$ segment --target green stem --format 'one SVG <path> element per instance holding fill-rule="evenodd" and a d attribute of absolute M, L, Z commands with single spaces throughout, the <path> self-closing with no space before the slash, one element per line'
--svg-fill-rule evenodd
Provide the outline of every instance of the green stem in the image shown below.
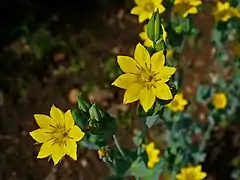
<path fill-rule="evenodd" d="M 113 138 L 116 146 L 118 150 L 123 157 L 125 157 L 125 155 L 121 148 L 117 139 L 115 135 L 113 135 Z"/>
<path fill-rule="evenodd" d="M 157 42 L 153 41 L 153 48 L 155 52 L 156 50 L 156 43 Z"/>

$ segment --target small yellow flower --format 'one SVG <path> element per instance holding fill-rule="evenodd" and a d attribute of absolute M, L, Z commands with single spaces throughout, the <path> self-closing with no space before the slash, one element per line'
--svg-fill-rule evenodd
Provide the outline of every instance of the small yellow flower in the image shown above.
<path fill-rule="evenodd" d="M 155 146 L 153 142 L 152 142 L 147 145 L 146 146 L 146 152 L 148 157 L 148 161 L 147 165 L 149 168 L 153 168 L 155 164 L 159 162 L 160 160 L 159 156 L 158 158 L 160 151 L 159 149 L 155 149 Z"/>
<path fill-rule="evenodd" d="M 204 172 L 202 172 L 202 168 L 201 165 L 197 165 L 199 166 L 193 167 L 191 166 L 186 168 L 182 168 L 180 173 L 178 175 L 177 173 L 176 179 L 179 180 L 202 180 L 208 175 Z"/>
<path fill-rule="evenodd" d="M 153 46 L 153 42 L 148 38 L 147 33 L 147 25 L 144 26 L 144 31 L 139 34 L 140 38 L 144 41 L 144 46 L 148 47 L 152 47 Z M 167 32 L 165 30 L 164 26 L 161 24 L 163 32 L 163 39 L 166 44 Z"/>
<path fill-rule="evenodd" d="M 74 121 L 70 110 L 64 113 L 53 105 L 50 111 L 50 117 L 45 115 L 37 114 L 34 115 L 36 121 L 40 128 L 29 133 L 38 143 L 43 143 L 38 154 L 37 158 L 44 158 L 50 156 L 53 160 L 55 166 L 66 154 L 76 161 L 77 157 L 77 146 L 76 142 L 83 138 L 84 134 L 78 126 L 74 125 Z"/>
<path fill-rule="evenodd" d="M 161 13 L 165 11 L 164 5 L 163 7 L 162 3 L 162 0 L 135 0 L 135 3 L 138 5 L 131 10 L 131 14 L 138 15 L 139 21 L 141 24 L 144 20 L 152 18 L 151 17 L 153 12 L 154 12 L 158 9 L 160 14 Z"/>
<path fill-rule="evenodd" d="M 101 157 L 107 157 L 108 155 L 108 151 L 105 149 L 102 148 L 98 150 L 98 155 Z"/>
<path fill-rule="evenodd" d="M 225 94 L 226 93 L 215 93 L 212 100 L 212 103 L 216 109 L 224 109 L 227 105 L 227 98 Z"/>
<path fill-rule="evenodd" d="M 225 2 L 223 3 L 219 1 L 217 3 L 217 7 L 213 9 L 213 14 L 215 17 L 215 21 L 221 21 L 225 22 L 228 21 L 228 20 L 236 15 L 237 15 L 237 11 L 232 7 L 231 7 L 229 2 Z"/>
<path fill-rule="evenodd" d="M 179 111 L 183 111 L 185 107 L 188 103 L 189 102 L 185 99 L 184 98 L 182 93 L 178 93 L 174 98 L 172 102 L 167 105 L 168 108 L 175 112 Z"/>
<path fill-rule="evenodd" d="M 156 97 L 160 99 L 167 100 L 172 99 L 172 94 L 169 87 L 166 83 L 169 79 L 175 72 L 177 70 L 173 67 L 164 66 L 165 62 L 165 58 L 162 51 L 153 54 L 151 58 L 148 51 L 146 50 L 144 46 L 139 43 L 136 47 L 134 54 L 134 59 L 130 57 L 126 56 L 118 56 L 118 63 L 125 74 L 122 75 L 115 80 L 112 85 L 119 87 L 126 90 L 124 97 L 124 102 L 125 104 L 134 102 L 140 99 L 140 102 L 146 112 L 151 108 L 155 101 Z"/>
<path fill-rule="evenodd" d="M 185 18 L 190 14 L 195 14 L 199 11 L 197 11 L 197 6 L 198 6 L 202 4 L 202 1 L 200 0 L 175 0 L 174 2 L 174 6 L 173 11 L 175 12 L 181 16 Z"/>

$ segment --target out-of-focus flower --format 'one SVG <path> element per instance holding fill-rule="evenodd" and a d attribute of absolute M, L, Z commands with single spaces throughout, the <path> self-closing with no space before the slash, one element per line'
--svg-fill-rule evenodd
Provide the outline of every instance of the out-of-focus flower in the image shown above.
<path fill-rule="evenodd" d="M 189 102 L 185 99 L 184 98 L 182 93 L 177 93 L 172 102 L 167 105 L 168 108 L 175 112 L 179 111 L 183 111 L 185 107 L 188 103 Z"/>
<path fill-rule="evenodd" d="M 214 9 L 213 7 L 213 15 L 215 16 L 215 20 L 216 22 L 221 21 L 225 22 L 229 20 L 231 18 L 236 17 L 240 17 L 240 13 L 239 8 L 237 8 L 231 7 L 230 3 L 229 2 L 225 2 L 223 3 L 219 1 L 218 0 L 217 5 Z"/>
<path fill-rule="evenodd" d="M 106 149 L 102 148 L 98 150 L 98 153 L 99 157 L 107 157 L 108 155 L 108 151 Z"/>
<path fill-rule="evenodd" d="M 140 99 L 140 102 L 146 112 L 151 108 L 155 101 L 156 97 L 165 100 L 169 100 L 173 97 L 169 87 L 166 83 L 169 79 L 175 72 L 177 68 L 164 66 L 165 62 L 165 58 L 163 52 L 163 51 L 158 52 L 152 55 L 151 59 L 149 53 L 139 42 L 136 47 L 134 54 L 134 59 L 130 57 L 126 56 L 118 56 L 118 63 L 121 69 L 126 73 L 117 78 L 117 79 L 111 84 L 121 88 L 126 89 L 124 97 L 124 101 L 125 104 L 134 102 Z"/>
<path fill-rule="evenodd" d="M 215 93 L 212 99 L 212 103 L 216 109 L 224 109 L 227 105 L 227 98 L 225 93 L 219 92 L 220 93 Z"/>
<path fill-rule="evenodd" d="M 198 6 L 202 4 L 202 1 L 200 0 L 175 0 L 174 2 L 174 6 L 173 11 L 180 15 L 181 16 L 185 18 L 190 14 L 196 14 L 198 12 L 197 7 Z"/>
<path fill-rule="evenodd" d="M 158 8 L 159 12 L 160 13 L 161 13 L 165 11 L 165 7 L 162 4 L 162 0 L 135 0 L 135 2 L 137 6 L 135 7 L 131 10 L 131 14 L 138 15 L 139 22 L 142 23 L 144 20 L 152 18 L 151 17 L 153 12 L 155 12 Z"/>
<path fill-rule="evenodd" d="M 147 25 L 144 26 L 144 31 L 139 34 L 140 38 L 144 41 L 144 46 L 148 47 L 152 47 L 153 46 L 153 42 L 148 38 L 147 33 Z M 166 44 L 166 42 L 167 34 L 163 25 L 161 23 L 161 25 L 163 32 L 163 39 Z"/>
<path fill-rule="evenodd" d="M 192 166 L 184 168 L 182 168 L 180 173 L 178 175 L 177 173 L 176 179 L 179 180 L 202 180 L 208 175 L 204 172 L 202 172 L 202 168 L 201 165 L 197 165 L 199 166 L 192 167 Z"/>
<path fill-rule="evenodd" d="M 29 133 L 38 143 L 43 143 L 38 154 L 37 158 L 44 158 L 50 156 L 53 160 L 55 166 L 66 154 L 76 161 L 77 157 L 77 146 L 76 142 L 82 139 L 84 135 L 84 133 L 78 126 L 74 125 L 74 121 L 70 110 L 64 113 L 53 105 L 50 111 L 50 117 L 45 115 L 37 114 L 34 115 L 36 121 L 40 128 Z"/>
<path fill-rule="evenodd" d="M 68 96 L 69 101 L 74 104 L 76 104 L 78 100 L 79 90 L 75 88 L 72 88 L 69 93 Z"/>
<path fill-rule="evenodd" d="M 155 164 L 159 162 L 160 160 L 159 156 L 158 158 L 160 151 L 159 149 L 155 149 L 155 146 L 153 142 L 152 142 L 147 145 L 146 146 L 146 152 L 148 157 L 148 161 L 147 165 L 149 168 L 153 168 Z"/>

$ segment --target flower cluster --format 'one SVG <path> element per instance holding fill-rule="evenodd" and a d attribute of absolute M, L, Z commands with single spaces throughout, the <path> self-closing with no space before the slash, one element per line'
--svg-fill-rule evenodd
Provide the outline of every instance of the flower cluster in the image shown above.
<path fill-rule="evenodd" d="M 213 10 L 213 14 L 215 17 L 215 19 L 217 22 L 220 21 L 226 22 L 227 21 L 231 18 L 236 17 L 240 18 L 240 8 L 234 8 L 231 6 L 229 2 L 225 2 L 223 3 L 219 1 L 218 0 L 217 5 Z"/>

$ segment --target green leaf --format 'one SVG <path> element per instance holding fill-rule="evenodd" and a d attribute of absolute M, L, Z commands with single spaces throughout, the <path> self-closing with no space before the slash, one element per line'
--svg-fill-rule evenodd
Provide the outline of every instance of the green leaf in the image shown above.
<path fill-rule="evenodd" d="M 165 163 L 164 160 L 165 159 L 160 159 L 160 163 L 156 164 L 152 169 L 148 169 L 147 172 L 142 179 L 145 180 L 159 180 L 159 177 L 162 172 L 163 172 Z"/>
<path fill-rule="evenodd" d="M 129 170 L 126 174 L 127 175 L 129 175 L 139 178 L 143 177 L 147 172 L 147 168 L 146 165 L 142 159 L 138 158 L 137 160 L 133 162 Z"/>
<path fill-rule="evenodd" d="M 88 121 L 89 118 L 85 112 L 78 109 L 79 108 L 75 108 L 71 110 L 71 112 L 73 116 L 75 122 L 77 126 L 78 126 L 82 129 L 83 127 L 87 125 Z"/>
<path fill-rule="evenodd" d="M 156 51 L 161 51 L 165 49 L 165 45 L 166 46 L 164 41 L 162 40 L 157 42 L 155 47 Z"/>
<path fill-rule="evenodd" d="M 174 161 L 174 164 L 177 165 L 183 160 L 183 156 L 184 155 L 178 154 Z"/>
<path fill-rule="evenodd" d="M 193 153 L 192 156 L 197 164 L 198 163 L 204 162 L 205 158 L 206 158 L 206 154 L 204 153 Z"/>
<path fill-rule="evenodd" d="M 198 102 L 201 103 L 205 104 L 209 102 L 213 93 L 213 91 L 209 86 L 205 85 L 200 85 L 197 90 L 197 96 L 196 94 L 197 98 L 196 96 Z"/>
<path fill-rule="evenodd" d="M 163 121 L 159 116 L 160 115 L 156 115 L 152 116 L 147 116 L 145 120 L 145 122 L 148 127 L 149 128 L 150 128 L 154 125 L 156 125 L 164 122 Z"/>
<path fill-rule="evenodd" d="M 140 146 L 141 145 L 143 141 L 142 136 L 142 132 L 137 130 L 134 130 L 134 132 L 133 141 L 136 146 Z"/>

